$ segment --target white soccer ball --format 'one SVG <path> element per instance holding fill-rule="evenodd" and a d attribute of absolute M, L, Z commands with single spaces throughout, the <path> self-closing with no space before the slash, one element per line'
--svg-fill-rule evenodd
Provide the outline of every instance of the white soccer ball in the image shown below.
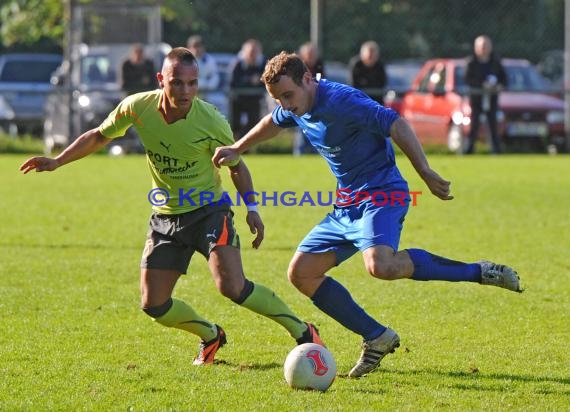
<path fill-rule="evenodd" d="M 335 378 L 337 369 L 335 360 L 330 352 L 323 346 L 313 343 L 306 343 L 297 346 L 289 353 L 285 361 L 284 368 L 284 373 L 285 379 L 290 387 L 297 389 L 326 391 L 331 385 Z"/>

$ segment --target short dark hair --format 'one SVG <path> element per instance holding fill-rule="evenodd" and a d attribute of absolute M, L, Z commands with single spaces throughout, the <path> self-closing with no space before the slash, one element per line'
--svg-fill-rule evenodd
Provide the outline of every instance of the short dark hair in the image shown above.
<path fill-rule="evenodd" d="M 294 53 L 288 53 L 282 50 L 282 52 L 270 59 L 267 63 L 261 78 L 261 81 L 265 84 L 273 84 L 278 82 L 283 75 L 287 75 L 293 80 L 295 84 L 300 85 L 302 84 L 302 80 L 305 72 L 308 72 L 308 68 L 299 56 Z"/>
<path fill-rule="evenodd" d="M 177 61 L 186 64 L 197 64 L 196 58 L 190 50 L 184 47 L 175 47 L 166 55 L 166 59 L 172 62 Z"/>

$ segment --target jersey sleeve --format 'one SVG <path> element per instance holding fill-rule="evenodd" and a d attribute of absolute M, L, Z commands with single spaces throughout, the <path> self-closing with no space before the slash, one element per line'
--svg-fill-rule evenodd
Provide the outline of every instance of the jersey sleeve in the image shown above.
<path fill-rule="evenodd" d="M 280 127 L 284 128 L 288 128 L 297 126 L 297 124 L 293 118 L 292 114 L 288 111 L 284 110 L 279 104 L 272 112 L 272 117 L 273 123 Z"/>
<path fill-rule="evenodd" d="M 392 109 L 384 107 L 365 95 L 358 98 L 350 99 L 343 105 L 348 108 L 344 113 L 350 113 L 351 120 L 356 124 L 384 137 L 389 137 L 392 124 L 400 117 L 398 113 Z"/>
<path fill-rule="evenodd" d="M 367 123 L 371 130 L 380 130 L 385 137 L 389 137 L 392 124 L 400 117 L 398 113 L 392 109 L 377 104 L 374 108 L 372 108 L 368 114 L 367 119 Z"/>
<path fill-rule="evenodd" d="M 336 93 L 331 100 L 330 105 L 335 108 L 331 114 L 331 118 L 344 119 L 345 124 L 348 128 L 356 130 L 360 129 L 364 129 L 373 134 L 384 137 L 389 137 L 392 124 L 400 117 L 397 112 L 389 108 L 383 106 L 359 90 L 352 88 L 343 88 Z"/>
<path fill-rule="evenodd" d="M 112 139 L 124 136 L 128 128 L 132 126 L 136 121 L 137 117 L 130 102 L 132 100 L 128 97 L 121 101 L 117 107 L 113 110 L 101 124 L 99 127 L 99 132 L 104 136 Z"/>

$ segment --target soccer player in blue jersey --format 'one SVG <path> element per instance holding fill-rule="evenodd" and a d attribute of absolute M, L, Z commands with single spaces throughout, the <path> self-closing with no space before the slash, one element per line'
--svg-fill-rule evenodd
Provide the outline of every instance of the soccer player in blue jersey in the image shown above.
<path fill-rule="evenodd" d="M 282 52 L 267 63 L 262 78 L 268 92 L 278 104 L 271 114 L 267 115 L 240 140 L 229 147 L 218 147 L 212 160 L 217 167 L 232 162 L 253 145 L 277 135 L 281 128 L 299 126 L 310 142 L 326 160 L 342 192 L 342 202 L 337 201 L 333 209 L 302 241 L 289 266 L 288 277 L 296 288 L 311 299 L 318 308 L 347 328 L 363 337 L 361 357 L 349 373 L 349 377 L 359 377 L 375 369 L 386 354 L 393 352 L 399 346 L 400 338 L 395 331 L 381 324 L 366 313 L 352 298 L 348 290 L 325 273 L 361 250 L 367 271 L 374 277 L 386 280 L 409 278 L 415 280 L 465 281 L 501 287 L 513 291 L 520 292 L 519 276 L 512 268 L 487 261 L 464 263 L 437 256 L 421 249 L 398 250 L 400 236 L 410 199 L 408 195 L 403 202 L 389 202 L 382 207 L 373 199 L 364 199 L 359 193 L 381 191 L 385 193 L 408 192 L 408 185 L 397 168 L 390 138 L 401 148 L 432 193 L 442 200 L 451 200 L 450 183 L 431 169 L 416 135 L 407 122 L 391 109 L 385 108 L 361 92 L 349 86 L 325 80 L 315 80 L 297 55 Z M 354 194 L 353 202 L 346 201 L 347 194 Z"/>

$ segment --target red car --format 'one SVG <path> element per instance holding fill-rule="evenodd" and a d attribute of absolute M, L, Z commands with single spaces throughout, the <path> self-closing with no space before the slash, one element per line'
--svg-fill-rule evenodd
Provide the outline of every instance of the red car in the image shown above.
<path fill-rule="evenodd" d="M 467 59 L 434 59 L 425 62 L 412 84 L 411 91 L 404 96 L 400 113 L 410 121 L 422 143 L 446 144 L 452 152 L 463 149 L 469 131 L 471 110 L 468 97 L 469 87 L 463 82 Z M 498 131 L 503 144 L 508 151 L 544 150 L 548 145 L 555 145 L 560 151 L 564 146 L 564 101 L 554 96 L 548 94 L 548 84 L 529 61 L 522 59 L 501 59 L 508 77 L 508 87 L 499 95 Z M 487 122 L 481 121 L 481 138 L 488 137 Z"/>

